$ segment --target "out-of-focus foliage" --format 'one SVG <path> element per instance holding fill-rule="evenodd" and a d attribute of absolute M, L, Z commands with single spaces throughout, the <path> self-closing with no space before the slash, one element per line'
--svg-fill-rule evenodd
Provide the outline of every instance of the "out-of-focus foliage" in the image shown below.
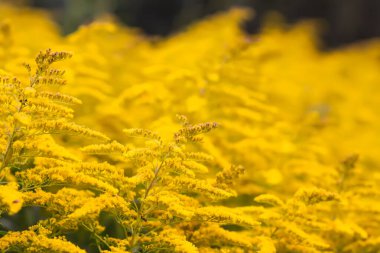
<path fill-rule="evenodd" d="M 248 15 L 247 11 L 238 9 L 211 17 L 168 39 L 152 41 L 108 18 L 83 27 L 67 37 L 61 37 L 46 15 L 38 11 L 1 6 L 0 62 L 1 66 L 0 125 L 1 177 L 0 206 L 3 224 L 0 246 L 2 252 L 327 252 L 375 253 L 380 250 L 380 215 L 379 124 L 380 42 L 376 40 L 329 53 L 322 53 L 317 50 L 313 24 L 302 23 L 287 31 L 278 24 L 269 26 L 259 36 L 249 37 L 239 29 L 239 22 Z M 37 223 L 18 231 L 12 228 L 12 215 L 28 208 L 42 208 L 47 215 L 39 217 Z"/>

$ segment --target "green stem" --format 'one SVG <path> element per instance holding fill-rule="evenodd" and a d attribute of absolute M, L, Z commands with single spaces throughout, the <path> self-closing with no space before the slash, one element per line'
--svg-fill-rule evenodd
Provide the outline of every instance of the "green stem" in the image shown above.
<path fill-rule="evenodd" d="M 110 249 L 110 245 L 100 236 L 94 231 L 95 230 L 91 228 L 86 225 L 87 224 L 82 223 L 82 226 L 87 230 L 92 233 L 92 234 L 95 238 L 96 241 L 99 241 L 108 247 L 108 249 Z M 98 243 L 97 244 L 99 247 Z"/>
<path fill-rule="evenodd" d="M 136 228 L 132 230 L 132 237 L 130 245 L 131 245 L 130 249 L 132 250 L 135 246 L 135 245 L 138 240 L 139 235 L 141 231 L 141 221 L 143 217 L 143 204 L 146 198 L 148 197 L 149 193 L 153 188 L 158 179 L 158 176 L 160 171 L 163 166 L 165 158 L 161 160 L 161 162 L 156 168 L 154 174 L 154 176 L 152 180 L 146 188 L 145 195 L 144 193 L 144 197 L 141 201 L 140 206 L 138 209 L 137 218 L 136 222 L 137 222 Z"/>
<path fill-rule="evenodd" d="M 11 153 L 13 142 L 14 137 L 16 132 L 15 127 L 14 128 L 10 137 L 7 144 L 6 150 L 3 157 L 3 160 L 0 170 L 1 172 L 7 165 L 12 156 L 11 157 Z"/>
<path fill-rule="evenodd" d="M 14 122 L 14 126 L 7 144 L 6 150 L 3 157 L 3 161 L 1 167 L 0 166 L 0 171 L 1 171 L 6 167 L 7 167 L 9 161 L 11 160 L 12 156 L 12 148 L 14 139 L 17 132 L 17 127 L 16 122 Z M 30 85 L 28 86 L 32 87 L 34 86 L 36 81 L 39 77 L 40 76 L 37 72 L 33 77 L 30 78 Z M 25 106 L 25 104 L 23 103 L 21 103 L 17 111 L 17 113 L 20 113 Z"/>
<path fill-rule="evenodd" d="M 14 124 L 11 135 L 10 136 L 7 145 L 5 153 L 4 153 L 2 165 L 1 164 L 0 171 L 1 171 L 7 166 L 12 157 L 12 148 L 14 139 L 17 131 L 17 126 L 15 121 Z M 21 104 L 17 111 L 19 114 L 23 108 L 23 104 Z"/>
<path fill-rule="evenodd" d="M 156 167 L 154 177 L 147 188 L 145 193 L 144 200 L 146 199 L 151 189 L 152 189 L 158 178 L 158 175 L 161 169 L 164 162 L 164 161 L 163 159 L 158 167 Z"/>

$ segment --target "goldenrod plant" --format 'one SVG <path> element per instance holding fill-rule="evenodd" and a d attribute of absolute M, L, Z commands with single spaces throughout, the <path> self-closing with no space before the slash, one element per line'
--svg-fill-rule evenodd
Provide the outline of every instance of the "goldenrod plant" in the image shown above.
<path fill-rule="evenodd" d="M 233 253 L 258 252 L 262 253 L 293 252 L 375 253 L 380 251 L 380 198 L 379 121 L 380 41 L 376 39 L 330 52 L 319 52 L 314 22 L 302 22 L 291 28 L 284 28 L 281 23 L 269 22 L 260 35 L 246 35 L 239 27 L 239 23 L 250 14 L 245 9 L 236 9 L 207 18 L 168 38 L 151 39 L 130 28 L 121 25 L 111 17 L 103 17 L 67 36 L 62 36 L 47 14 L 39 10 L 0 5 L 0 183 L 0 252 L 120 252 L 143 253 L 166 252 Z"/>

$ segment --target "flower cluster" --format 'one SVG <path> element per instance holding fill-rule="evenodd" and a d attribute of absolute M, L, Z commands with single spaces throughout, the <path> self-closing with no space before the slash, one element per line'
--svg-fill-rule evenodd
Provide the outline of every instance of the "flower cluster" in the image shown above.
<path fill-rule="evenodd" d="M 378 92 L 380 61 L 380 42 L 375 40 L 330 52 L 320 52 L 317 47 L 314 24 L 305 22 L 288 29 L 277 23 L 269 23 L 260 35 L 252 36 L 242 33 L 238 23 L 250 14 L 244 9 L 236 9 L 209 18 L 191 26 L 185 31 L 164 39 L 153 40 L 106 17 L 86 26 L 67 36 L 61 36 L 55 24 L 41 11 L 0 5 L 0 178 L 1 252 L 138 252 L 145 253 L 178 252 L 185 253 L 300 252 L 375 253 L 380 251 L 380 210 L 379 109 Z"/>

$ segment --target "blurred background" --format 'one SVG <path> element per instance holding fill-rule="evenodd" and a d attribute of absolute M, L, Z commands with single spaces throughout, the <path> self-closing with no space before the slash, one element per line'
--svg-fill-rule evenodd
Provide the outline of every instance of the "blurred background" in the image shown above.
<path fill-rule="evenodd" d="M 49 9 L 60 25 L 64 34 L 74 31 L 79 25 L 88 23 L 104 13 L 114 13 L 118 19 L 129 26 L 138 27 L 147 34 L 165 36 L 177 31 L 190 23 L 207 15 L 236 6 L 244 6 L 254 9 L 255 15 L 241 27 L 250 33 L 258 33 L 266 17 L 270 13 L 274 12 L 280 13 L 289 26 L 301 19 L 316 19 L 320 21 L 322 45 L 326 48 L 334 48 L 350 43 L 374 37 L 380 37 L 380 0 L 319 0 L 315 1 L 309 0 L 11 0 L 7 1 L 13 3 L 26 4 L 36 7 Z"/>

